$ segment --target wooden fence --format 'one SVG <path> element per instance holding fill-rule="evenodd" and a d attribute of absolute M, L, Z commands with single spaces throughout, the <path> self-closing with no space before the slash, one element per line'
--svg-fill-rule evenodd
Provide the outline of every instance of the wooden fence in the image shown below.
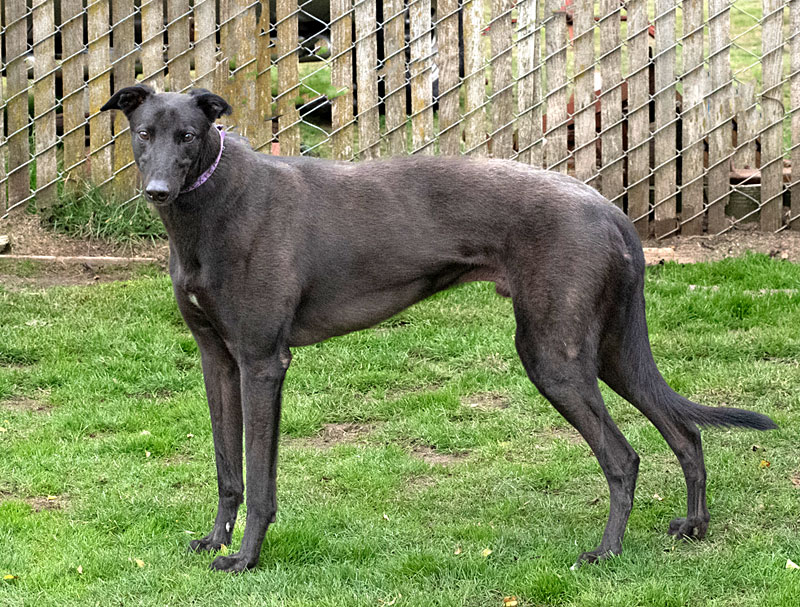
<path fill-rule="evenodd" d="M 128 197 L 136 194 L 136 179 L 125 118 L 98 111 L 114 90 L 138 80 L 162 90 L 184 91 L 199 85 L 223 95 L 235 109 L 226 123 L 248 137 L 256 150 L 287 155 L 308 154 L 352 160 L 411 153 L 502 157 L 570 173 L 599 189 L 630 216 L 642 237 L 723 232 L 741 222 L 758 221 L 761 229 L 775 232 L 800 223 L 800 0 L 630 0 L 623 4 L 616 0 L 332 0 L 276 0 L 4 0 L 3 7 L 0 132 L 0 215 L 7 217 L 33 200 L 40 209 L 53 205 L 64 188 L 85 180 Z"/>

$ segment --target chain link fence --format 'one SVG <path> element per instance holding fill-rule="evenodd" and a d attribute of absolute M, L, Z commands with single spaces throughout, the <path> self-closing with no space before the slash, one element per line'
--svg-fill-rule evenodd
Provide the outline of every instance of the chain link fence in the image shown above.
<path fill-rule="evenodd" d="M 6 219 L 30 204 L 44 210 L 77 183 L 89 182 L 130 203 L 137 199 L 137 181 L 125 118 L 98 111 L 115 90 L 139 80 L 160 90 L 185 91 L 198 85 L 223 95 L 235 109 L 226 122 L 264 153 L 356 160 L 413 153 L 500 157 L 567 172 L 592 185 L 627 212 L 642 237 L 723 232 L 743 223 L 757 222 L 762 230 L 777 231 L 800 225 L 800 0 L 597 0 L 167 0 L 2 0 L 0 111 L 0 216 Z"/>

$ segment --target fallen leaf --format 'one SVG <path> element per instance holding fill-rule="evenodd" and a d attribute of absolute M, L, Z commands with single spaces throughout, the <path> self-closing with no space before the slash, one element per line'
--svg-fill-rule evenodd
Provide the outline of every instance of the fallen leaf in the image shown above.
<path fill-rule="evenodd" d="M 507 596 L 503 598 L 503 603 L 504 607 L 516 607 L 518 606 L 518 602 L 516 597 L 514 596 Z"/>
<path fill-rule="evenodd" d="M 389 517 L 388 516 L 384 511 L 383 515 L 382 515 L 384 520 L 389 521 Z"/>
<path fill-rule="evenodd" d="M 766 460 L 761 460 L 759 467 L 762 469 L 766 468 L 770 466 L 770 462 Z"/>
<path fill-rule="evenodd" d="M 462 552 L 462 550 L 460 546 L 458 546 L 454 551 L 454 555 L 460 555 Z"/>
<path fill-rule="evenodd" d="M 136 565 L 140 568 L 144 568 L 145 567 L 145 563 L 143 560 L 139 559 L 135 559 L 135 561 Z"/>
<path fill-rule="evenodd" d="M 491 549 L 487 548 L 481 552 L 481 555 L 484 557 L 488 557 L 493 552 Z"/>
<path fill-rule="evenodd" d="M 83 570 L 82 566 L 79 565 L 77 568 L 77 572 L 80 574 L 83 574 Z"/>
<path fill-rule="evenodd" d="M 0 432 L 7 432 L 7 429 L 4 427 L 0 427 Z"/>
<path fill-rule="evenodd" d="M 658 501 L 663 501 L 663 499 L 659 494 L 655 493 L 652 497 Z"/>
<path fill-rule="evenodd" d="M 221 543 L 219 551 L 221 555 L 227 555 L 228 553 L 228 549 L 226 545 Z"/>
<path fill-rule="evenodd" d="M 190 433 L 185 436 L 188 438 L 193 438 L 194 436 L 194 434 Z"/>
<path fill-rule="evenodd" d="M 57 500 L 57 496 L 53 495 L 48 495 L 46 499 L 49 501 L 52 501 Z"/>
<path fill-rule="evenodd" d="M 789 559 L 787 559 L 786 565 L 786 569 L 800 569 L 800 565 L 796 564 L 796 563 Z"/>
<path fill-rule="evenodd" d="M 7 574 L 3 576 L 3 580 L 6 581 L 11 581 L 17 578 L 16 577 L 15 575 Z"/>
<path fill-rule="evenodd" d="M 147 451 L 145 451 L 146 458 L 149 458 L 151 456 L 151 452 Z"/>
<path fill-rule="evenodd" d="M 145 429 L 140 432 L 140 435 L 147 436 L 151 435 L 151 432 Z"/>

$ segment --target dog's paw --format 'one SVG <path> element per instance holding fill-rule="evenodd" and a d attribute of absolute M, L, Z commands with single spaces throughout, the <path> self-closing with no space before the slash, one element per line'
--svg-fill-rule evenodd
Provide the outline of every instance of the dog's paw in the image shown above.
<path fill-rule="evenodd" d="M 570 568 L 572 570 L 576 570 L 585 564 L 593 564 L 620 554 L 621 550 L 605 549 L 598 548 L 592 551 L 585 552 L 580 555 L 576 561 Z"/>
<path fill-rule="evenodd" d="M 692 518 L 676 518 L 671 521 L 669 525 L 668 533 L 681 539 L 702 539 L 706 534 L 709 521 L 694 517 Z"/>
<path fill-rule="evenodd" d="M 193 540 L 189 543 L 188 550 L 190 552 L 213 552 L 221 550 L 221 549 L 224 544 L 221 540 L 217 540 L 211 535 L 199 539 Z"/>
<path fill-rule="evenodd" d="M 217 571 L 236 572 L 241 572 L 255 567 L 258 563 L 258 559 L 252 560 L 243 555 L 239 552 L 225 556 L 219 556 L 211 563 L 210 568 Z"/>

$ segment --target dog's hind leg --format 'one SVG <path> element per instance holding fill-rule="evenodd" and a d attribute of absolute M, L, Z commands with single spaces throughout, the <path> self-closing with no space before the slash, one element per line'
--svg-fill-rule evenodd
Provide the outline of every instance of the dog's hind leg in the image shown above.
<path fill-rule="evenodd" d="M 514 303 L 517 322 L 516 347 L 529 378 L 558 411 L 578 430 L 592 449 L 608 482 L 610 494 L 610 512 L 601 542 L 596 549 L 581 554 L 573 568 L 584 562 L 592 562 L 621 553 L 623 536 L 632 507 L 638 470 L 639 458 L 611 418 L 603 402 L 597 382 L 594 340 L 589 332 L 569 318 L 569 314 L 562 315 L 558 306 L 537 310 L 528 301 L 520 302 L 518 296 Z"/>
<path fill-rule="evenodd" d="M 243 428 L 240 392 L 240 376 L 238 366 L 221 339 L 212 328 L 195 326 L 193 332 L 201 353 L 203 372 L 210 413 L 214 443 L 219 496 L 217 516 L 212 531 L 201 539 L 192 540 L 189 545 L 190 551 L 217 551 L 223 545 L 230 546 L 239 507 L 243 500 L 244 487 L 243 482 L 242 447 Z"/>

